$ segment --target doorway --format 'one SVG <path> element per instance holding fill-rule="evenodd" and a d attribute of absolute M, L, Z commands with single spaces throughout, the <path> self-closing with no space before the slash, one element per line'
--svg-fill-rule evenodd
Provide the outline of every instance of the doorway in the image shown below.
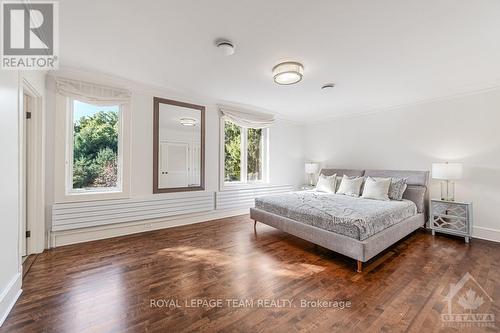
<path fill-rule="evenodd" d="M 23 80 L 22 88 L 19 92 L 19 121 L 20 125 L 19 148 L 20 153 L 19 158 L 20 173 L 19 176 L 20 189 L 19 194 L 20 205 L 19 220 L 19 251 L 22 261 L 31 254 L 44 252 L 45 244 L 45 226 L 44 173 L 45 173 L 43 153 L 44 141 L 43 128 L 44 124 L 42 96 L 28 81 Z"/>
<path fill-rule="evenodd" d="M 23 176 L 24 180 L 23 184 L 23 205 L 24 217 L 21 221 L 21 255 L 24 260 L 28 254 L 28 244 L 31 233 L 32 211 L 31 195 L 32 190 L 31 186 L 32 182 L 33 154 L 33 128 L 31 119 L 33 115 L 34 98 L 25 92 L 23 91 L 24 134 L 23 165 Z"/>

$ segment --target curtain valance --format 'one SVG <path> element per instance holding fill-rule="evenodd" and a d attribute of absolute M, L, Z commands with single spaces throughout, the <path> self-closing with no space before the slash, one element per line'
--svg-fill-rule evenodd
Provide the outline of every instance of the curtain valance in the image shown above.
<path fill-rule="evenodd" d="M 219 105 L 219 109 L 223 117 L 234 123 L 239 126 L 258 129 L 270 127 L 271 125 L 275 123 L 275 119 L 274 115 L 244 110 L 237 108 L 226 106 Z"/>
<path fill-rule="evenodd" d="M 131 97 L 130 91 L 121 88 L 117 88 L 70 79 L 62 78 L 56 78 L 56 90 L 58 94 L 68 97 L 77 99 L 83 102 L 101 105 L 109 105 L 124 104 L 129 102 Z"/>

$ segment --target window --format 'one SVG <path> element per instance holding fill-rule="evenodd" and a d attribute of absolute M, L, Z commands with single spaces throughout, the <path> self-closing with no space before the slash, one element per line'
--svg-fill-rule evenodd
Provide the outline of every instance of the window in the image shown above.
<path fill-rule="evenodd" d="M 77 193 L 121 191 L 122 186 L 121 175 L 121 139 L 122 135 L 121 130 L 121 105 L 102 106 L 86 103 L 73 99 L 69 99 L 69 131 L 68 150 L 67 193 L 73 194 Z"/>
<path fill-rule="evenodd" d="M 224 183 L 250 183 L 267 182 L 267 143 L 268 129 L 257 129 L 241 127 L 236 125 L 230 121 L 226 120 L 224 121 Z"/>

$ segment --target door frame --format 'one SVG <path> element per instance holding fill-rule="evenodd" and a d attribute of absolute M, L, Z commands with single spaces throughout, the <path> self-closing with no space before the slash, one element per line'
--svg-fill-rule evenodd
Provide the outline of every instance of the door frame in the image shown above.
<path fill-rule="evenodd" d="M 24 224 L 28 227 L 31 235 L 26 241 L 26 255 L 43 252 L 45 248 L 45 156 L 45 111 L 43 105 L 43 95 L 39 92 L 24 78 L 20 75 L 19 94 L 19 152 L 19 165 L 20 169 L 19 176 L 20 191 L 19 192 L 20 208 L 19 239 L 19 253 L 22 253 L 23 238 L 26 235 L 22 233 Z M 33 106 L 31 109 L 31 125 L 32 155 L 29 160 L 32 164 L 29 184 L 26 184 L 26 150 L 27 146 L 26 137 L 26 116 L 24 112 L 24 94 L 30 96 Z M 26 195 L 30 195 L 29 207 L 27 207 Z M 26 214 L 27 211 L 33 212 L 30 220 Z M 25 192 L 28 187 L 28 193 Z"/>

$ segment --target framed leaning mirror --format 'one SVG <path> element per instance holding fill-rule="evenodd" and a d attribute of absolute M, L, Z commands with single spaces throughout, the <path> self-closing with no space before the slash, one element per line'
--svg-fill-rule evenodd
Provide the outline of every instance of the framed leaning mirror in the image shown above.
<path fill-rule="evenodd" d="M 205 107 L 198 105 L 162 98 L 154 97 L 153 140 L 153 193 L 162 193 L 204 190 L 205 158 Z"/>

